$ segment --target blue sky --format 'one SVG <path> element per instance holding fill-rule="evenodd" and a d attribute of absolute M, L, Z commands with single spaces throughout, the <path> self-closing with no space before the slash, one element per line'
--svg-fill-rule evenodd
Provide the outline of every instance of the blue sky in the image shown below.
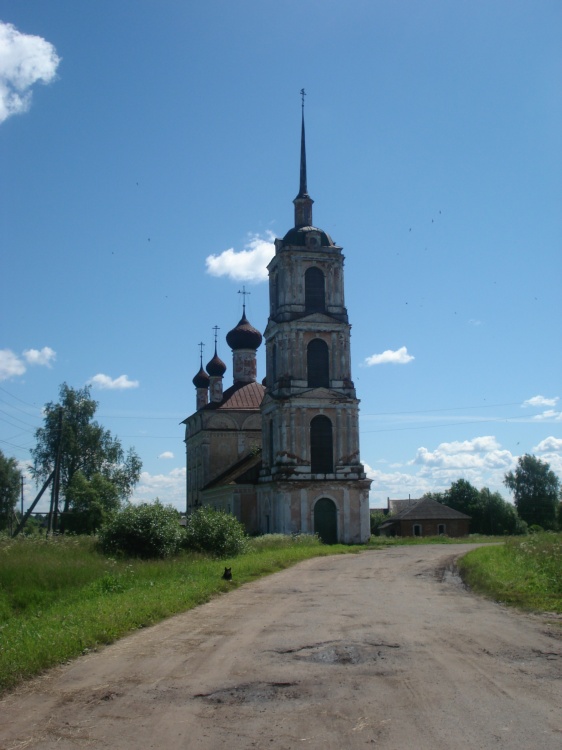
<path fill-rule="evenodd" d="M 0 448 L 7 455 L 27 462 L 44 403 L 57 400 L 62 381 L 77 388 L 91 382 L 100 422 L 143 458 L 143 475 L 133 500 L 156 498 L 183 508 L 185 472 L 182 420 L 196 408 L 192 378 L 199 367 L 198 342 L 205 341 L 204 363 L 213 356 L 213 326 L 219 326 L 219 354 L 228 365 L 226 384 L 232 379 L 231 354 L 223 337 L 241 318 L 241 286 L 247 286 L 247 317 L 262 332 L 267 322 L 268 292 L 264 271 L 274 236 L 283 236 L 293 223 L 292 201 L 298 190 L 301 87 L 306 89 L 308 188 L 314 200 L 314 222 L 344 247 L 346 300 L 352 326 L 352 372 L 361 403 L 361 456 L 373 479 L 371 504 L 443 489 L 460 477 L 510 496 L 501 481 L 522 453 L 535 453 L 562 476 L 561 279 L 562 211 L 562 7 L 558 0 L 410 1 L 346 0 L 135 1 L 4 0 L 0 6 L 0 232 L 3 283 L 0 299 Z M 35 486 L 27 481 L 26 503 L 36 495 Z M 264 376 L 263 350 L 258 359 L 258 377 Z"/>

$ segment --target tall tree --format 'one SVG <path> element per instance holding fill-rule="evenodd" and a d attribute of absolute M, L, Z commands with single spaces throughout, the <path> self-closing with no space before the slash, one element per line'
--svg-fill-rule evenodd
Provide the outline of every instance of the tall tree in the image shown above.
<path fill-rule="evenodd" d="M 480 527 L 482 518 L 482 511 L 480 505 L 480 494 L 476 488 L 466 479 L 457 479 L 443 494 L 443 498 L 442 502 L 460 512 L 470 516 L 470 530 L 473 534 L 477 532 Z"/>
<path fill-rule="evenodd" d="M 560 486 L 560 481 L 558 477 L 550 468 L 548 463 L 542 461 L 533 455 L 526 454 L 519 458 L 515 471 L 506 473 L 504 479 L 504 483 L 513 493 L 516 507 L 520 517 L 530 525 L 536 524 L 546 529 L 556 529 Z"/>
<path fill-rule="evenodd" d="M 526 527 L 517 514 L 515 507 L 504 499 L 498 492 L 493 492 L 488 488 L 478 489 L 465 479 L 460 479 L 452 483 L 451 487 L 442 494 L 434 493 L 427 493 L 426 495 L 459 511 L 471 516 L 470 529 L 472 533 L 496 535 L 525 533 Z"/>
<path fill-rule="evenodd" d="M 479 528 L 473 528 L 471 522 L 471 530 L 477 533 L 493 535 L 512 534 L 519 534 L 526 533 L 527 526 L 518 515 L 515 507 L 504 499 L 499 492 L 493 492 L 488 488 L 484 487 L 479 493 L 480 505 L 480 523 Z"/>
<path fill-rule="evenodd" d="M 59 403 L 47 403 L 44 409 L 44 426 L 36 431 L 36 446 L 31 452 L 34 460 L 33 473 L 38 480 L 45 480 L 53 469 L 60 443 L 60 487 L 64 500 L 63 515 L 70 512 L 84 514 L 88 505 L 95 503 L 106 510 L 128 499 L 139 478 L 142 464 L 133 448 L 125 454 L 120 441 L 93 419 L 99 403 L 90 397 L 90 388 L 74 389 L 64 383 L 60 386 Z M 80 522 L 80 530 L 92 531 L 91 524 L 86 530 Z M 114 490 L 108 492 L 107 481 L 113 486 Z M 99 519 L 99 514 L 92 513 L 90 518 Z"/>
<path fill-rule="evenodd" d="M 21 483 L 21 473 L 17 466 L 16 458 L 7 458 L 0 450 L 0 529 L 4 529 L 8 527 L 16 506 L 19 495 Z"/>

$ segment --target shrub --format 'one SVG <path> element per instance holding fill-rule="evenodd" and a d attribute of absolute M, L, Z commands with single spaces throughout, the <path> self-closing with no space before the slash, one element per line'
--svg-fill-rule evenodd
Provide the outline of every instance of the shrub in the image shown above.
<path fill-rule="evenodd" d="M 113 516 L 102 528 L 99 535 L 100 544 L 104 552 L 119 553 L 129 556 L 144 558 L 164 558 L 179 552 L 182 540 L 182 534 L 177 511 L 170 506 L 163 506 L 158 500 L 153 503 L 144 503 L 138 506 L 130 505 Z"/>
<path fill-rule="evenodd" d="M 232 515 L 221 511 L 217 511 L 207 506 L 203 506 L 192 512 L 187 518 L 184 541 L 186 548 L 197 551 L 211 553 L 219 557 L 231 557 L 245 552 L 247 548 L 247 538 L 243 525 Z"/>

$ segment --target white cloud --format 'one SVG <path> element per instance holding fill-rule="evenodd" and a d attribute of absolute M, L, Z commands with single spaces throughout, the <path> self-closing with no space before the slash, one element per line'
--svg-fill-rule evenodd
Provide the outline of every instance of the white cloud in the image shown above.
<path fill-rule="evenodd" d="M 168 474 L 162 474 L 152 475 L 148 472 L 142 472 L 139 483 L 135 488 L 133 495 L 131 499 L 134 504 L 138 504 L 144 502 L 151 502 L 158 497 L 161 502 L 166 505 L 170 504 L 181 511 L 185 511 L 186 505 L 186 469 L 184 467 L 172 469 Z"/>
<path fill-rule="evenodd" d="M 172 459 L 175 457 L 174 456 L 173 452 L 169 451 L 166 451 L 158 455 L 159 460 L 160 459 Z"/>
<path fill-rule="evenodd" d="M 533 416 L 533 420 L 544 421 L 544 420 L 555 421 L 562 421 L 562 413 L 551 409 L 545 411 L 540 414 Z"/>
<path fill-rule="evenodd" d="M 551 436 L 541 441 L 538 445 L 533 448 L 533 452 L 562 452 L 562 439 Z"/>
<path fill-rule="evenodd" d="M 93 376 L 89 382 L 95 387 L 101 390 L 124 390 L 139 387 L 139 381 L 129 379 L 127 375 L 122 375 L 114 379 L 107 375 L 100 373 Z"/>
<path fill-rule="evenodd" d="M 207 273 L 217 277 L 226 276 L 235 281 L 246 281 L 257 283 L 268 280 L 267 266 L 274 255 L 275 250 L 273 241 L 274 237 L 273 233 L 268 232 L 265 238 L 258 235 L 251 236 L 243 250 L 237 252 L 232 248 L 228 249 L 217 255 L 209 255 L 205 260 Z"/>
<path fill-rule="evenodd" d="M 31 86 L 37 82 L 50 83 L 54 78 L 60 60 L 53 45 L 40 37 L 19 32 L 11 23 L 0 22 L 0 123 L 12 115 L 22 113 L 28 110 L 31 102 Z"/>
<path fill-rule="evenodd" d="M 525 407 L 529 406 L 533 407 L 554 406 L 559 401 L 559 397 L 547 398 L 541 395 L 537 395 L 523 402 L 522 406 Z"/>
<path fill-rule="evenodd" d="M 507 469 L 513 462 L 513 456 L 508 450 L 502 450 L 500 445 L 493 436 L 484 436 L 468 441 L 458 441 L 450 443 L 441 443 L 433 452 L 424 447 L 419 448 L 414 459 L 411 463 L 427 468 L 448 470 L 475 470 Z"/>
<path fill-rule="evenodd" d="M 365 359 L 365 364 L 368 366 L 391 363 L 392 364 L 406 364 L 414 360 L 414 356 L 409 354 L 406 347 L 402 347 L 395 351 L 387 350 L 380 354 L 373 354 Z"/>
<path fill-rule="evenodd" d="M 41 350 L 30 349 L 24 351 L 20 357 L 9 349 L 0 350 L 0 381 L 6 380 L 18 376 L 22 375 L 27 371 L 26 363 L 32 365 L 40 365 L 50 367 L 52 362 L 56 359 L 56 352 L 49 347 L 45 347 Z"/>
<path fill-rule="evenodd" d="M 468 481 L 477 488 L 487 487 L 505 496 L 506 490 L 503 483 L 506 472 L 515 469 L 517 462 L 517 456 L 504 449 L 494 436 L 480 436 L 473 439 L 440 443 L 434 450 L 423 447 L 418 448 L 415 458 L 402 467 L 391 465 L 388 470 L 381 471 L 365 464 L 366 475 L 373 480 L 370 492 L 370 505 L 374 507 L 385 507 L 387 498 L 419 498 L 427 491 L 442 492 L 448 489 L 452 483 L 462 478 Z M 541 459 L 547 462 L 552 470 L 562 478 L 562 438 L 548 437 L 534 447 L 533 452 L 541 453 Z"/>
<path fill-rule="evenodd" d="M 455 441 L 448 443 L 441 443 L 437 450 L 447 454 L 470 453 L 483 453 L 499 449 L 500 445 L 494 436 L 482 436 L 471 440 L 459 441 Z"/>
<path fill-rule="evenodd" d="M 25 373 L 26 369 L 25 365 L 18 356 L 8 349 L 0 350 L 0 382 Z"/>
<path fill-rule="evenodd" d="M 23 351 L 23 356 L 28 364 L 33 365 L 41 365 L 51 367 L 51 363 L 56 359 L 56 352 L 49 347 L 44 347 L 40 350 L 30 349 Z"/>

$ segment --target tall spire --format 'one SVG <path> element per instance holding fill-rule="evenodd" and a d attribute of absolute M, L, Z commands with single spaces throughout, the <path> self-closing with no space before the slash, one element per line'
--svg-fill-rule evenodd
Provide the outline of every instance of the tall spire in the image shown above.
<path fill-rule="evenodd" d="M 304 107 L 304 98 L 306 93 L 303 87 L 300 92 L 301 96 L 301 143 L 300 166 L 300 178 L 299 193 L 293 202 L 295 207 L 295 227 L 312 226 L 312 207 L 313 201 L 308 194 L 307 185 L 306 151 L 305 136 Z"/>

